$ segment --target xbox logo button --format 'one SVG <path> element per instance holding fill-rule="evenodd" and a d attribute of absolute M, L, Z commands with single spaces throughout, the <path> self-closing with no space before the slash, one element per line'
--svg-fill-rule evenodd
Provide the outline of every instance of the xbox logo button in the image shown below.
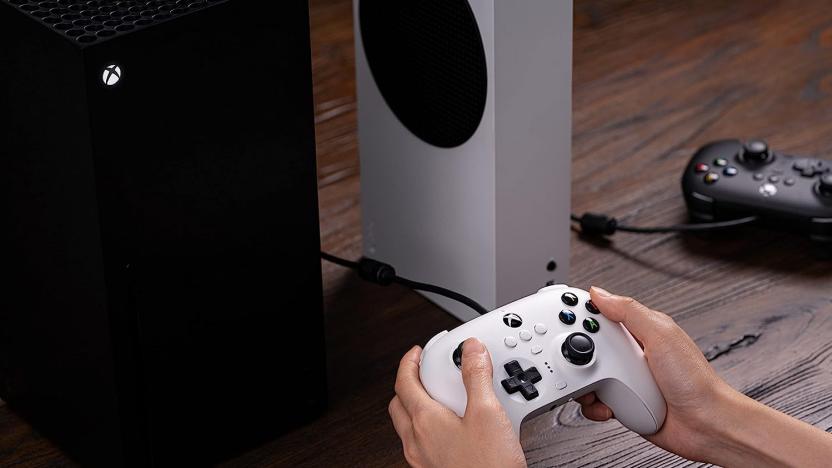
<path fill-rule="evenodd" d="M 521 326 L 523 322 L 521 317 L 519 315 L 512 313 L 503 315 L 503 320 L 504 324 L 512 328 L 517 328 Z"/>
<path fill-rule="evenodd" d="M 762 185 L 759 189 L 760 194 L 767 198 L 773 197 L 777 194 L 778 190 L 776 186 L 772 184 L 769 183 Z"/>
<path fill-rule="evenodd" d="M 122 74 L 121 68 L 118 65 L 112 64 L 105 67 L 105 68 L 102 74 L 102 80 L 105 85 L 110 86 L 114 86 L 120 81 Z"/>

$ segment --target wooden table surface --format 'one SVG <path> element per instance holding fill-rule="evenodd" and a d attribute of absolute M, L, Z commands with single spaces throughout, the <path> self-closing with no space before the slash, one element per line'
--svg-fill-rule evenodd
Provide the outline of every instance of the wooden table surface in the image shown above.
<path fill-rule="evenodd" d="M 678 180 L 693 150 L 708 141 L 729 137 L 763 137 L 782 150 L 832 159 L 832 9 L 825 0 L 575 0 L 574 81 L 574 210 L 610 213 L 629 222 L 646 225 L 681 222 L 687 218 Z M 809 255 L 809 243 L 803 237 L 748 228 L 704 237 L 617 235 L 610 244 L 590 243 L 573 236 L 570 283 L 578 288 L 596 284 L 637 298 L 672 315 L 706 353 L 719 356 L 711 362 L 732 386 L 767 404 L 829 431 L 832 427 L 832 265 Z M 399 357 L 413 344 L 423 344 L 438 331 L 456 326 L 458 322 L 416 294 L 397 286 L 382 288 L 360 282 L 353 274 L 328 264 L 324 266 L 331 408 L 321 419 L 227 463 L 232 466 L 404 466 L 401 448 L 386 414 Z M 359 168 L 357 155 L 351 0 L 312 0 L 312 14 L 317 113 L 322 241 L 325 250 L 350 257 L 360 256 Z M 599 424 L 583 420 L 576 404 L 568 404 L 523 426 L 522 442 L 532 466 L 688 465 L 686 461 L 652 446 L 614 422 Z M 70 460 L 3 406 L 0 410 L 0 466 L 72 466 Z"/>

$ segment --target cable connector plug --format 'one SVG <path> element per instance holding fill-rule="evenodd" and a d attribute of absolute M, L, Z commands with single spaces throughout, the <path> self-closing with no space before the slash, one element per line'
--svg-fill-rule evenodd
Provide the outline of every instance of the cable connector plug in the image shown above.
<path fill-rule="evenodd" d="M 592 213 L 586 213 L 579 217 L 576 216 L 572 218 L 579 223 L 582 233 L 588 235 L 598 235 L 609 236 L 614 234 L 617 230 L 618 226 L 618 222 L 616 218 L 611 217 L 604 215 Z"/>
<path fill-rule="evenodd" d="M 395 282 L 397 276 L 394 267 L 390 265 L 370 258 L 362 257 L 358 263 L 358 273 L 361 278 L 369 282 L 384 286 L 387 286 Z"/>
<path fill-rule="evenodd" d="M 363 280 L 383 286 L 387 286 L 396 283 L 415 290 L 436 294 L 456 301 L 469 307 L 481 315 L 490 312 L 486 308 L 468 297 L 454 291 L 435 285 L 410 280 L 397 275 L 395 269 L 391 265 L 372 259 L 363 257 L 358 261 L 347 260 L 321 251 L 321 258 L 325 260 L 357 272 Z"/>

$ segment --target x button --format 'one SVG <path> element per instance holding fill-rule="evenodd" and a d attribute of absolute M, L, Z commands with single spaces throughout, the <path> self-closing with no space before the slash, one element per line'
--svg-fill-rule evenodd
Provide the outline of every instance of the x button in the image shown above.
<path fill-rule="evenodd" d="M 520 391 L 524 398 L 528 401 L 536 398 L 539 394 L 537 390 L 533 384 L 538 382 L 543 379 L 535 367 L 531 367 L 527 370 L 523 370 L 522 366 L 516 361 L 511 361 L 503 366 L 510 377 L 501 382 L 502 386 L 510 395 Z"/>

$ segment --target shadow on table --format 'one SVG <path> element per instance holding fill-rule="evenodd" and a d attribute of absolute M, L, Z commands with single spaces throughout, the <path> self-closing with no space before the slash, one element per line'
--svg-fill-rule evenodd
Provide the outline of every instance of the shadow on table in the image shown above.
<path fill-rule="evenodd" d="M 819 276 L 832 276 L 832 244 L 819 244 L 811 241 L 807 236 L 796 233 L 775 231 L 756 227 L 744 227 L 726 231 L 699 233 L 656 234 L 651 236 L 663 236 L 676 243 L 690 255 L 707 261 L 736 263 L 749 268 L 765 269 L 786 274 Z M 582 235 L 575 227 L 581 241 L 606 250 L 628 261 L 661 273 L 686 278 L 690 277 L 686 272 L 658 262 L 656 257 L 646 253 L 636 254 L 624 250 L 615 246 L 615 238 Z M 615 236 L 629 235 L 620 233 Z"/>

